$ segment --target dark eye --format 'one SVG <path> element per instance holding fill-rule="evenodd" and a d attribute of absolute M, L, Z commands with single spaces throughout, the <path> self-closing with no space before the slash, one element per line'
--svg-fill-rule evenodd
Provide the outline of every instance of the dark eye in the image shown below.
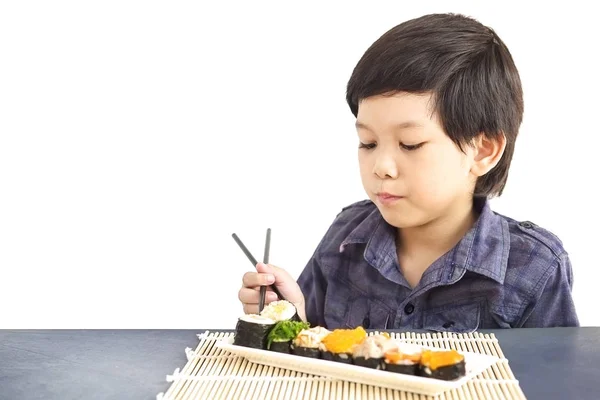
<path fill-rule="evenodd" d="M 421 147 L 426 143 L 424 142 L 421 143 L 413 145 L 409 145 L 401 143 L 400 142 L 400 147 L 408 151 L 411 151 L 416 150 Z"/>
<path fill-rule="evenodd" d="M 370 149 L 372 149 L 376 147 L 376 144 L 374 143 L 368 143 L 366 144 L 361 142 L 359 145 L 359 148 Z"/>

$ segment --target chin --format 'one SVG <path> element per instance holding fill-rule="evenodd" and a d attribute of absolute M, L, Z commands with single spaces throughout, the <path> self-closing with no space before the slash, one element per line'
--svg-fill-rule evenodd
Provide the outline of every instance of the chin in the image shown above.
<path fill-rule="evenodd" d="M 388 208 L 378 207 L 379 210 L 382 216 L 387 223 L 397 228 L 409 228 L 413 227 L 420 226 L 426 223 L 426 219 L 417 217 L 415 212 L 403 212 L 392 210 Z"/>

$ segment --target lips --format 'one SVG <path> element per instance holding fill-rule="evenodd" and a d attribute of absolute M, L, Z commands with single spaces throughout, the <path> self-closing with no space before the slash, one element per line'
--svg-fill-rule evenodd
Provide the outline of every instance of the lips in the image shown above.
<path fill-rule="evenodd" d="M 376 194 L 378 195 L 376 196 L 383 198 L 399 198 L 404 197 L 398 195 L 392 194 L 385 192 L 381 192 Z"/>
<path fill-rule="evenodd" d="M 393 203 L 402 199 L 404 197 L 398 195 L 392 194 L 385 192 L 380 192 L 382 193 L 377 193 L 377 200 L 381 203 L 385 205 L 389 205 Z"/>
<path fill-rule="evenodd" d="M 377 197 L 390 198 L 396 197 L 399 198 L 405 197 L 397 194 L 394 194 L 386 192 L 379 192 L 378 194 L 377 192 Z"/>

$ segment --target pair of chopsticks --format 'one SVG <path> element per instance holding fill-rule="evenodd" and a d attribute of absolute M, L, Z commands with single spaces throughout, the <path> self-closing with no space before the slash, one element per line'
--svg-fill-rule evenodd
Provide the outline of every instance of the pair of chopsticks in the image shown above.
<path fill-rule="evenodd" d="M 234 232 L 232 236 L 238 245 L 253 265 L 255 268 L 258 262 L 239 238 Z M 271 229 L 269 228 L 267 229 L 263 261 L 264 264 L 268 264 L 270 248 L 271 234 Z M 266 286 L 261 286 L 260 290 L 259 307 L 259 313 L 263 310 L 265 301 L 266 291 Z M 276 293 L 280 300 L 284 300 L 284 298 L 274 284 L 269 287 Z"/>

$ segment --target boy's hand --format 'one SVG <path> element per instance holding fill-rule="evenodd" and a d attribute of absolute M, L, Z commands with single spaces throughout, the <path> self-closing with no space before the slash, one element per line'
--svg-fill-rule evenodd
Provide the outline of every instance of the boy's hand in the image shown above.
<path fill-rule="evenodd" d="M 244 313 L 249 314 L 258 312 L 260 286 L 262 286 L 274 284 L 287 301 L 291 302 L 296 307 L 299 317 L 306 322 L 304 302 L 304 297 L 298 284 L 285 270 L 270 264 L 257 263 L 257 272 L 248 272 L 243 275 L 243 285 L 238 294 L 238 298 L 242 302 Z M 280 299 L 268 286 L 265 298 L 265 305 Z"/>

